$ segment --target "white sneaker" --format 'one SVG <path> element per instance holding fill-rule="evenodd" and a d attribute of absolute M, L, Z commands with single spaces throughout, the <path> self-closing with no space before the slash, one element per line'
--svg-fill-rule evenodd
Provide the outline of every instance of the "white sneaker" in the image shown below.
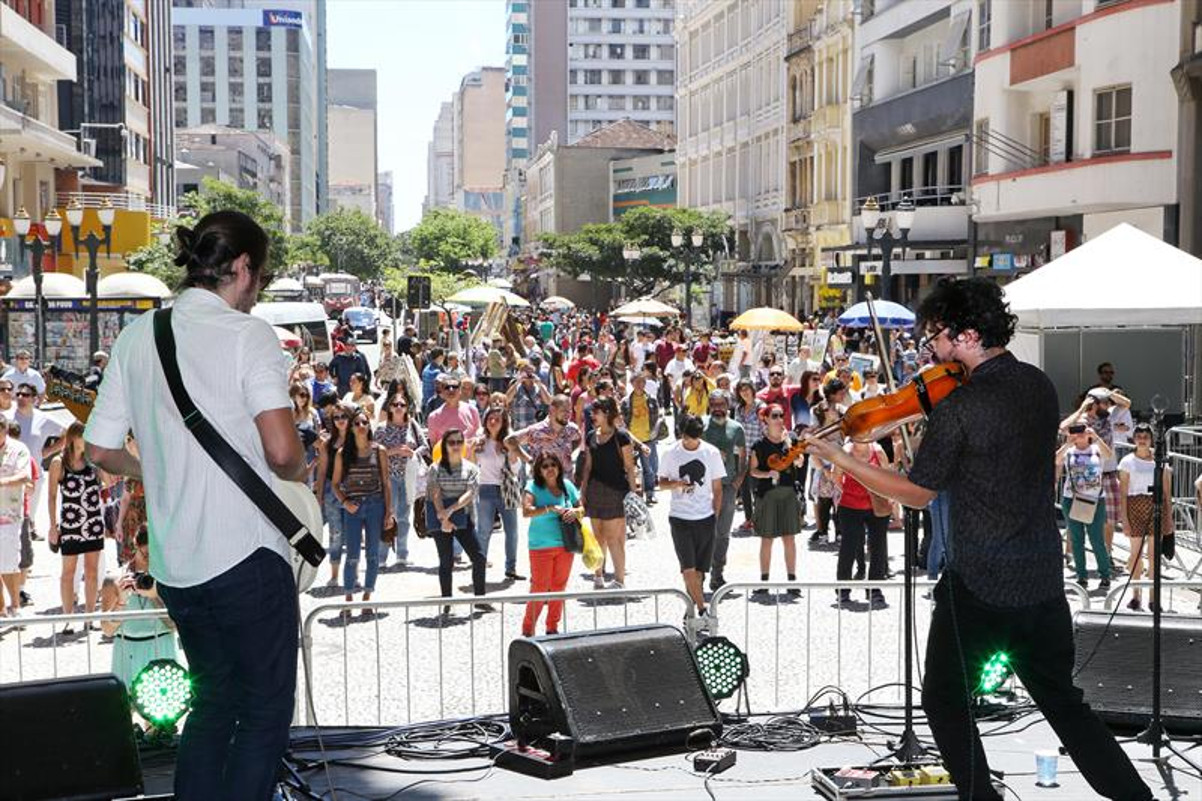
<path fill-rule="evenodd" d="M 606 586 L 607 589 L 624 589 L 624 585 L 620 582 L 616 580 L 611 580 Z"/>
<path fill-rule="evenodd" d="M 596 574 L 593 578 L 593 590 L 601 590 L 606 589 L 606 583 L 603 576 L 596 576 Z"/>

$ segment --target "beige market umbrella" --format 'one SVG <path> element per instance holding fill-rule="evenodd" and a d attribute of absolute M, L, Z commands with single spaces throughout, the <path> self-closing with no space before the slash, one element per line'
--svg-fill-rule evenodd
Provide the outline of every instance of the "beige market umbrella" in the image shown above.
<path fill-rule="evenodd" d="M 794 317 L 783 310 L 767 307 L 757 307 L 749 310 L 741 314 L 730 323 L 730 328 L 736 330 L 754 330 L 792 332 L 799 332 L 804 330 L 804 325 Z"/>
<path fill-rule="evenodd" d="M 545 308 L 554 309 L 571 309 L 576 307 L 576 304 L 571 300 L 561 296 L 551 296 L 544 299 L 539 305 Z"/>
<path fill-rule="evenodd" d="M 612 315 L 617 316 L 671 317 L 680 315 L 679 310 L 663 302 L 648 298 L 642 298 L 624 304 L 613 310 Z"/>
<path fill-rule="evenodd" d="M 496 287 L 484 285 L 463 289 L 446 299 L 452 302 L 472 306 L 484 306 L 494 303 L 502 303 L 511 307 L 529 307 L 529 302 L 515 293 Z"/>

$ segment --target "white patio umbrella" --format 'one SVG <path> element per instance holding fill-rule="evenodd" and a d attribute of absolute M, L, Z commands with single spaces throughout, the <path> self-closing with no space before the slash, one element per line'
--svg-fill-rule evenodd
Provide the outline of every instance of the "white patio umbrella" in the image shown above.
<path fill-rule="evenodd" d="M 574 302 L 561 296 L 551 296 L 544 299 L 539 305 L 542 307 L 552 309 L 571 309 L 577 307 Z"/>
<path fill-rule="evenodd" d="M 512 292 L 498 287 L 484 285 L 461 290 L 448 298 L 449 301 L 470 306 L 486 306 L 493 303 L 502 303 L 512 307 L 526 307 L 530 305 L 528 301 Z"/>
<path fill-rule="evenodd" d="M 640 298 L 622 305 L 612 311 L 613 316 L 638 316 L 661 317 L 672 317 L 681 315 L 679 310 L 663 302 L 648 298 Z"/>

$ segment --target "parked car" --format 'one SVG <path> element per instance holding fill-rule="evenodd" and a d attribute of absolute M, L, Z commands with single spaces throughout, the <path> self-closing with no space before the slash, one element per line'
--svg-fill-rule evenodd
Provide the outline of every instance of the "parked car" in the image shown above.
<path fill-rule="evenodd" d="M 359 306 L 347 308 L 342 314 L 342 318 L 346 325 L 357 342 L 377 342 L 379 334 L 379 320 L 377 311 L 372 308 Z"/>

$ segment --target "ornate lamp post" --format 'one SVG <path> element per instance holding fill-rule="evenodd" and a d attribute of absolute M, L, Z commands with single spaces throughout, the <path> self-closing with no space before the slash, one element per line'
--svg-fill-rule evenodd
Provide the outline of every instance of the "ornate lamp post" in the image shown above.
<path fill-rule="evenodd" d="M 868 251 L 868 258 L 871 258 L 874 239 L 878 242 L 882 253 L 880 299 L 888 301 L 891 276 L 891 261 L 894 248 L 906 242 L 914 220 L 915 208 L 910 197 L 906 194 L 892 214 L 882 214 L 875 197 L 871 197 L 861 206 L 861 221 L 865 229 Z"/>
<path fill-rule="evenodd" d="M 685 248 L 685 237 L 682 231 L 675 229 L 671 235 L 671 242 L 674 249 L 684 253 L 685 271 L 685 316 L 686 324 L 690 329 L 692 325 L 692 316 L 691 312 L 692 304 L 691 292 L 692 286 L 694 254 L 700 250 L 704 243 L 704 234 L 699 230 L 693 230 L 689 238 L 691 249 Z"/>
<path fill-rule="evenodd" d="M 103 232 L 103 237 L 97 236 L 95 232 L 90 230 L 84 237 L 80 237 L 80 227 L 83 221 L 84 211 L 76 198 L 72 200 L 66 211 L 67 219 L 71 227 L 75 248 L 75 254 L 77 257 L 81 241 L 88 254 L 88 266 L 86 272 L 86 285 L 90 301 L 89 312 L 89 355 L 98 351 L 100 346 L 98 307 L 98 282 L 99 278 L 98 253 L 101 243 L 105 245 L 106 255 L 111 255 L 111 238 L 115 212 L 110 199 L 105 196 L 102 207 L 97 211 Z"/>
<path fill-rule="evenodd" d="M 45 305 L 43 291 L 43 258 L 49 244 L 58 253 L 61 243 L 62 220 L 56 209 L 51 209 L 41 226 L 52 241 L 48 243 L 43 239 L 41 233 L 33 227 L 33 223 L 25 208 L 21 207 L 13 218 L 13 222 L 20 246 L 20 259 L 24 259 L 24 251 L 28 248 L 33 258 L 31 273 L 34 280 L 35 296 L 35 360 L 39 367 L 42 365 L 45 349 L 44 337 L 45 333 Z M 31 242 L 27 239 L 32 229 L 34 233 Z"/>

